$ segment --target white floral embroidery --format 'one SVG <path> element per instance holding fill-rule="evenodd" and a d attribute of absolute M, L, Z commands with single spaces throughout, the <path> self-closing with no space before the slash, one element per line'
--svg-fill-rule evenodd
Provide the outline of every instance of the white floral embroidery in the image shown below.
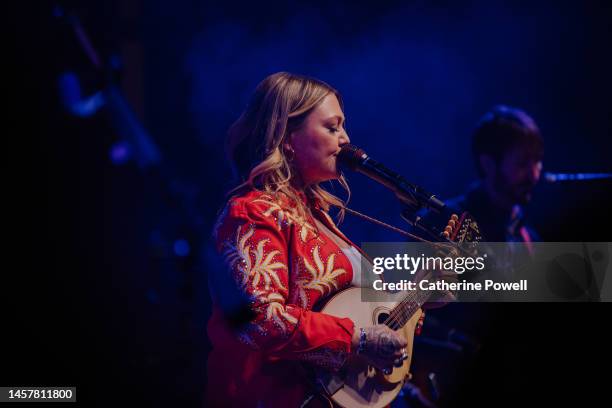
<path fill-rule="evenodd" d="M 239 274 L 239 284 L 244 290 L 252 276 L 251 286 L 257 289 L 261 281 L 263 281 L 265 290 L 269 290 L 272 282 L 278 288 L 287 290 L 276 273 L 279 270 L 286 269 L 286 265 L 281 262 L 275 262 L 274 258 L 281 253 L 278 249 L 265 253 L 265 245 L 270 241 L 266 237 L 259 241 L 254 249 L 247 243 L 253 234 L 255 229 L 252 225 L 247 232 L 241 236 L 241 227 L 239 226 L 236 231 L 235 242 L 225 242 L 223 253 L 227 263 Z"/>
<path fill-rule="evenodd" d="M 297 283 L 299 287 L 299 300 L 303 304 L 308 302 L 305 289 L 311 289 L 319 291 L 323 295 L 332 291 L 332 289 L 338 289 L 338 285 L 335 279 L 346 272 L 344 268 L 334 269 L 335 254 L 331 254 L 327 259 L 325 266 L 319 254 L 319 247 L 315 246 L 313 253 L 313 258 L 315 266 L 311 265 L 305 257 L 303 261 L 306 269 L 310 275 L 308 280 L 301 279 Z"/>
<path fill-rule="evenodd" d="M 286 269 L 286 265 L 281 262 L 273 262 L 276 255 L 281 253 L 279 250 L 274 250 L 265 255 L 264 250 L 265 244 L 269 242 L 269 239 L 263 239 L 258 242 L 256 249 L 251 251 L 255 257 L 255 264 L 252 269 L 251 274 L 254 275 L 252 286 L 257 287 L 262 278 L 264 281 L 266 290 L 270 290 L 270 283 L 273 281 L 277 288 L 286 289 L 277 275 L 277 270 Z"/>
<path fill-rule="evenodd" d="M 267 304 L 266 311 L 266 320 L 273 320 L 283 333 L 287 333 L 288 329 L 282 318 L 283 318 L 288 322 L 294 325 L 298 323 L 297 319 L 289 313 L 287 313 L 284 304 L 284 297 L 280 294 L 276 292 L 272 292 L 258 297 L 258 301 L 262 306 Z"/>
<path fill-rule="evenodd" d="M 296 225 L 299 229 L 300 238 L 302 242 L 306 242 L 309 231 L 313 233 L 317 230 L 302 217 L 288 210 L 282 208 L 278 203 L 264 197 L 262 198 L 253 200 L 253 202 L 259 202 L 268 205 L 268 208 L 262 214 L 267 217 L 273 216 L 276 220 L 279 231 L 285 222 L 286 225 Z"/>
<path fill-rule="evenodd" d="M 251 268 L 251 259 L 249 253 L 249 248 L 247 244 L 248 239 L 254 234 L 254 228 L 250 228 L 245 234 L 241 236 L 241 229 L 239 226 L 236 231 L 235 242 L 227 241 L 223 243 L 223 250 L 222 254 L 231 269 L 232 269 L 239 273 L 240 280 L 239 285 L 242 290 L 247 284 Z"/>

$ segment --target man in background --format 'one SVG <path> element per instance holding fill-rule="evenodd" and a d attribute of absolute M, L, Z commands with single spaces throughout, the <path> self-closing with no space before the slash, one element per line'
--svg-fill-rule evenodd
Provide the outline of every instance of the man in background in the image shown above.
<path fill-rule="evenodd" d="M 463 195 L 447 201 L 449 207 L 471 213 L 477 221 L 484 239 L 489 242 L 525 242 L 528 247 L 530 242 L 540 240 L 535 231 L 524 223 L 522 207 L 531 200 L 532 192 L 540 177 L 542 167 L 543 141 L 538 127 L 533 119 L 521 109 L 501 105 L 495 107 L 484 115 L 477 125 L 472 137 L 472 148 L 473 156 L 480 179 Z"/>

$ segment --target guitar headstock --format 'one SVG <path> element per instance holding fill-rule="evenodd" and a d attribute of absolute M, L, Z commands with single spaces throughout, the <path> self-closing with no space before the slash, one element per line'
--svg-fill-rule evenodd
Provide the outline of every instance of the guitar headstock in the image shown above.
<path fill-rule="evenodd" d="M 460 216 L 454 213 L 450 215 L 447 224 L 442 232 L 442 236 L 447 239 L 456 243 L 467 243 L 478 242 L 482 240 L 482 236 L 480 232 L 479 227 L 472 215 L 467 212 L 463 212 Z"/>
<path fill-rule="evenodd" d="M 457 256 L 461 253 L 476 257 L 478 253 L 478 244 L 482 239 L 479 227 L 473 216 L 467 212 L 463 212 L 460 216 L 454 213 L 450 215 L 447 224 L 441 234 L 442 238 L 453 243 L 452 247 L 446 249 L 449 255 L 453 255 Z"/>

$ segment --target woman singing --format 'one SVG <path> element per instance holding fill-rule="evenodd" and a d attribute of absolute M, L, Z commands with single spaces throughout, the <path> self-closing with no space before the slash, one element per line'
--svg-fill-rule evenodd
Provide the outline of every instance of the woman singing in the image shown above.
<path fill-rule="evenodd" d="M 230 285 L 213 285 L 213 313 L 207 329 L 213 348 L 209 357 L 207 401 L 213 406 L 299 407 L 312 389 L 304 367 L 312 366 L 338 371 L 352 354 L 358 353 L 375 367 L 388 368 L 401 362 L 405 355 L 406 340 L 386 326 L 356 327 L 352 320 L 313 311 L 314 305 L 356 282 L 362 253 L 336 226 L 327 212 L 331 206 L 343 207 L 344 202 L 320 187 L 321 182 L 336 180 L 348 191 L 348 187 L 337 167 L 337 153 L 350 140 L 345 130 L 341 96 L 336 90 L 319 80 L 281 72 L 268 77 L 259 84 L 246 110 L 229 130 L 228 141 L 229 155 L 241 180 L 220 216 L 214 231 L 218 251 L 227 263 Z M 244 300 L 242 312 L 233 314 L 224 307 L 228 298 Z M 222 277 L 213 277 L 212 281 L 223 281 Z"/>

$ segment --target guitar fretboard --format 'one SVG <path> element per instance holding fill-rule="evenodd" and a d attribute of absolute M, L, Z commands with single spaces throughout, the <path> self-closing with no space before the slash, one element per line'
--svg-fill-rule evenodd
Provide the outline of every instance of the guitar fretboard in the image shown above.
<path fill-rule="evenodd" d="M 389 316 L 384 323 L 386 325 L 393 330 L 397 330 L 404 326 L 416 312 L 429 298 L 433 294 L 429 291 L 416 290 L 409 293 L 397 306 L 393 308 L 389 314 Z"/>

